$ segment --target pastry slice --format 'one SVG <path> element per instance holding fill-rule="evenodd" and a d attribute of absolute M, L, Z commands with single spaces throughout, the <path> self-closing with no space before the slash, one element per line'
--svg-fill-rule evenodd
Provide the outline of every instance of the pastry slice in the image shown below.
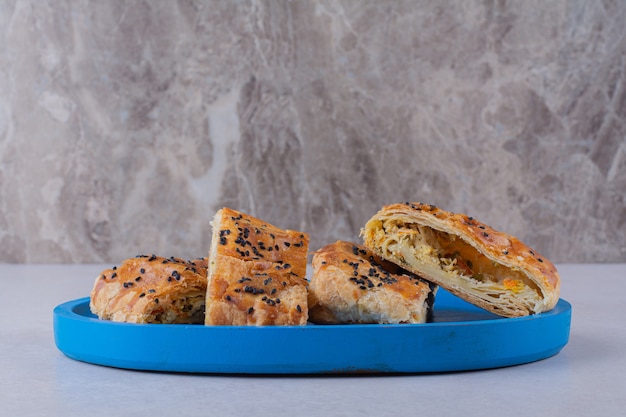
<path fill-rule="evenodd" d="M 425 323 L 432 307 L 437 287 L 402 269 L 390 262 L 385 261 L 365 247 L 345 241 L 338 241 L 322 248 L 314 253 L 312 264 L 313 270 L 309 288 L 309 320 L 314 323 L 323 324 L 352 323 Z"/>
<path fill-rule="evenodd" d="M 205 325 L 306 325 L 308 315 L 306 268 L 309 237 L 306 233 L 281 229 L 259 219 L 228 208 L 223 208 L 217 212 L 212 223 L 213 232 L 209 260 L 208 284 L 206 296 Z"/>
<path fill-rule="evenodd" d="M 91 293 L 90 310 L 101 319 L 120 322 L 139 323 L 174 323 L 201 324 L 204 320 L 205 297 L 207 284 L 207 259 L 201 259 L 190 261 L 172 257 L 166 258 L 154 255 L 141 255 L 124 261 L 118 266 L 103 271 L 96 279 Z"/>
<path fill-rule="evenodd" d="M 498 231 L 464 214 L 456 214 L 442 210 L 432 205 L 408 202 L 384 207 L 367 222 L 361 232 L 366 246 L 384 258 L 444 288 L 471 303 L 501 316 L 510 317 L 524 316 L 547 311 L 553 308 L 559 300 L 560 279 L 556 269 L 550 261 L 511 235 Z"/>

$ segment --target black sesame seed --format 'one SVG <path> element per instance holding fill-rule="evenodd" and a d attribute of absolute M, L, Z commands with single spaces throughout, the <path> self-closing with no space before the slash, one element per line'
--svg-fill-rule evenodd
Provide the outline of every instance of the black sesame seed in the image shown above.
<path fill-rule="evenodd" d="M 117 275 L 118 274 L 114 272 L 111 276 L 111 279 L 115 278 Z"/>
<path fill-rule="evenodd" d="M 286 247 L 290 247 L 292 245 L 288 242 L 284 242 L 284 244 Z"/>
<path fill-rule="evenodd" d="M 148 261 L 153 261 L 157 259 L 156 255 L 152 254 L 150 258 L 149 257 Z"/>
<path fill-rule="evenodd" d="M 140 271 L 140 273 L 145 273 L 145 269 L 143 268 L 141 268 Z"/>
<path fill-rule="evenodd" d="M 149 292 L 147 293 L 154 293 L 157 291 L 153 289 L 151 289 L 147 291 Z"/>
<path fill-rule="evenodd" d="M 254 312 L 254 308 L 252 307 L 250 307 L 247 311 L 248 314 L 252 314 Z"/>
<path fill-rule="evenodd" d="M 487 232 L 483 232 L 483 236 L 486 237 L 490 236 L 489 235 Z"/>
<path fill-rule="evenodd" d="M 225 299 L 228 301 L 231 301 L 231 296 L 227 295 L 226 295 Z"/>
<path fill-rule="evenodd" d="M 221 238 L 220 236 L 220 243 L 221 245 L 225 245 L 227 244 L 227 240 L 226 238 L 222 236 Z"/>
<path fill-rule="evenodd" d="M 159 299 L 157 298 L 155 298 L 154 301 L 157 305 L 159 303 Z"/>
<path fill-rule="evenodd" d="M 145 292 L 141 292 L 143 293 L 139 294 L 140 299 L 141 298 L 145 296 L 146 295 Z"/>
<path fill-rule="evenodd" d="M 302 312 L 302 309 L 300 305 L 298 304 L 296 307 L 296 308 L 298 312 Z"/>
<path fill-rule="evenodd" d="M 540 258 L 538 258 L 539 263 L 540 262 L 542 262 L 544 261 Z"/>
<path fill-rule="evenodd" d="M 141 280 L 141 277 L 139 276 L 135 278 L 135 281 L 138 282 Z"/>

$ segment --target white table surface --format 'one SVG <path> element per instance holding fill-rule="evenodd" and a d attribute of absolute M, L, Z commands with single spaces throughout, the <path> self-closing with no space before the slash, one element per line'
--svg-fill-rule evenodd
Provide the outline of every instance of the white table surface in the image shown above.
<path fill-rule="evenodd" d="M 499 369 L 458 373 L 388 376 L 216 376 L 146 372 L 115 369 L 75 361 L 64 356 L 56 347 L 53 340 L 52 311 L 56 305 L 77 298 L 88 296 L 94 277 L 106 267 L 102 265 L 0 265 L 0 416 L 118 416 L 122 415 L 301 416 L 350 416 L 354 415 L 399 416 L 618 416 L 626 414 L 626 264 L 584 265 L 557 265 L 562 279 L 561 297 L 573 304 L 573 314 L 570 341 L 558 355 L 535 363 Z"/>

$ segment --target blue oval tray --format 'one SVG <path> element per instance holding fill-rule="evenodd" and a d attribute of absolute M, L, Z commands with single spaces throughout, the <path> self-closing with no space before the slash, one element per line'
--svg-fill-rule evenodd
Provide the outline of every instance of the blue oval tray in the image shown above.
<path fill-rule="evenodd" d="M 268 326 L 264 327 L 143 324 L 118 323 L 100 320 L 89 311 L 89 297 L 63 303 L 54 309 L 54 335 L 57 348 L 72 359 L 105 366 L 139 370 L 203 373 L 293 374 L 340 373 L 415 373 L 461 371 L 511 366 L 545 359 L 558 353 L 568 343 L 571 319 L 571 304 L 561 299 L 553 310 L 537 315 L 519 318 L 501 318 L 474 306 L 440 289 L 437 295 L 432 322 L 426 324 L 380 325 L 371 324 L 347 325 Z"/>

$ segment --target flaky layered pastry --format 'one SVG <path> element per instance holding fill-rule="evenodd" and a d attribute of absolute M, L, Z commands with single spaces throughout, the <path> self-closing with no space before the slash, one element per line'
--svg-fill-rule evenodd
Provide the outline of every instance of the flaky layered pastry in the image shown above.
<path fill-rule="evenodd" d="M 154 255 L 143 255 L 123 261 L 120 265 L 104 271 L 96 278 L 91 294 L 90 303 L 90 310 L 101 319 L 122 322 L 136 323 L 201 324 L 204 320 L 205 297 L 207 282 L 207 259 L 201 259 L 190 261 L 172 257 L 166 258 Z"/>
<path fill-rule="evenodd" d="M 559 300 L 560 279 L 555 267 L 551 262 L 513 236 L 498 231 L 464 214 L 456 214 L 442 210 L 432 205 L 409 202 L 385 206 L 369 220 L 361 231 L 366 246 L 384 258 L 439 285 L 469 302 L 501 316 L 514 317 L 544 312 L 553 308 Z"/>
<path fill-rule="evenodd" d="M 343 241 L 338 241 L 322 248 L 314 253 L 312 264 L 313 272 L 309 287 L 309 321 L 319 324 L 360 323 L 422 323 L 426 322 L 434 300 L 436 285 L 428 283 L 415 275 L 401 269 L 395 264 L 385 261 L 363 246 Z"/>
<path fill-rule="evenodd" d="M 306 266 L 309 237 L 306 233 L 282 229 L 256 218 L 228 208 L 223 208 L 217 212 L 212 223 L 212 239 L 209 259 L 208 286 L 206 296 L 206 306 L 205 325 L 305 325 L 308 317 Z"/>

